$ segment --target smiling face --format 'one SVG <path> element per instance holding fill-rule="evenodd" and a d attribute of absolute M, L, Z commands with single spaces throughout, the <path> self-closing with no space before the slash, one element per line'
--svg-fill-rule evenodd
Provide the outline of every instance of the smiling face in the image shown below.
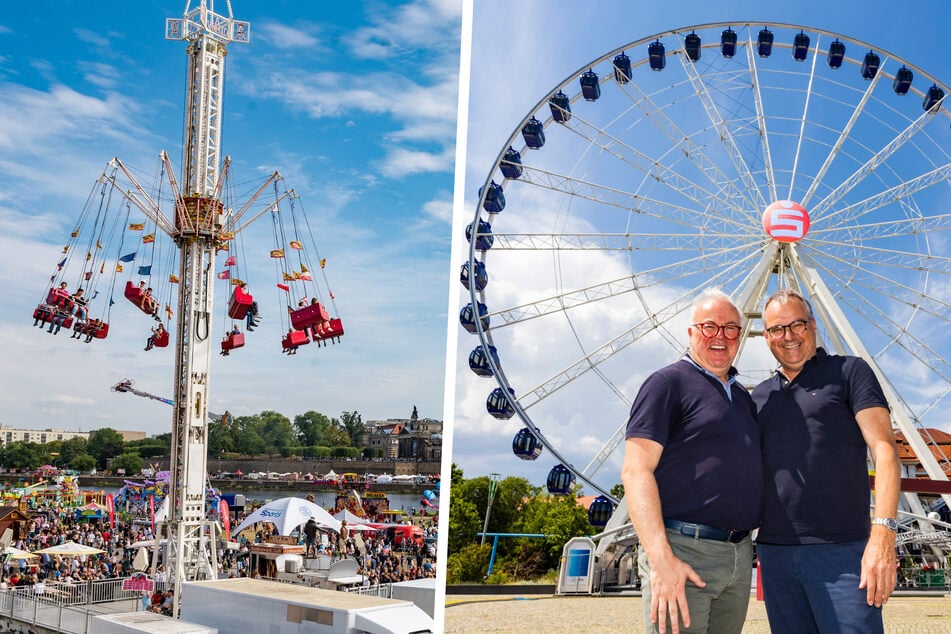
<path fill-rule="evenodd" d="M 739 339 L 730 340 L 725 337 L 721 328 L 714 337 L 707 338 L 698 327 L 691 326 L 688 330 L 690 338 L 690 356 L 698 364 L 725 382 L 739 347 Z M 730 324 L 740 326 L 740 316 L 738 311 L 729 301 L 721 299 L 711 299 L 696 307 L 693 314 L 693 324 L 711 323 L 721 327 Z"/>
<path fill-rule="evenodd" d="M 816 324 L 805 304 L 792 296 L 785 303 L 781 301 L 771 301 L 764 310 L 763 315 L 764 329 L 776 326 L 785 326 L 797 320 L 805 320 L 806 329 L 800 334 L 795 334 L 788 328 L 784 329 L 782 336 L 777 338 L 767 337 L 767 343 L 772 353 L 782 367 L 783 372 L 790 381 L 799 373 L 806 362 L 816 355 Z"/>

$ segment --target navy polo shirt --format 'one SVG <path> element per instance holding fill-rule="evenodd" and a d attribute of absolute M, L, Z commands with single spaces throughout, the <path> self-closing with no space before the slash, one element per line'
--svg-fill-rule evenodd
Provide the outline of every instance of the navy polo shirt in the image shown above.
<path fill-rule="evenodd" d="M 867 446 L 855 418 L 856 413 L 870 407 L 888 407 L 881 386 L 868 364 L 859 357 L 829 355 L 820 347 L 791 382 L 779 372 L 756 387 L 752 394 L 761 431 L 765 481 L 763 521 L 757 538 L 759 542 L 779 545 L 841 543 L 867 539 L 870 529 L 870 488 L 867 463 Z"/>
<path fill-rule="evenodd" d="M 654 373 L 644 381 L 632 406 L 625 437 L 649 439 L 663 445 L 664 449 L 654 473 L 660 496 L 663 517 L 725 529 L 751 530 L 759 525 L 762 482 L 759 433 L 754 416 L 755 410 L 749 393 L 741 386 L 731 381 L 729 398 L 722 382 L 687 360 L 683 359 Z"/>

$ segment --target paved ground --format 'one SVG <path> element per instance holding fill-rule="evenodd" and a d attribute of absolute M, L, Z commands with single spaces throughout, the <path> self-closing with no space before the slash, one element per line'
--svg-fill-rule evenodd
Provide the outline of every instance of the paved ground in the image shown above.
<path fill-rule="evenodd" d="M 622 632 L 632 633 L 643 632 L 640 597 L 554 597 L 550 595 L 447 595 L 445 615 L 445 634 L 533 633 Z M 951 596 L 915 597 L 896 596 L 891 599 L 885 608 L 885 631 L 889 634 L 951 634 Z M 751 599 L 744 634 L 764 634 L 770 632 L 762 602 Z"/>

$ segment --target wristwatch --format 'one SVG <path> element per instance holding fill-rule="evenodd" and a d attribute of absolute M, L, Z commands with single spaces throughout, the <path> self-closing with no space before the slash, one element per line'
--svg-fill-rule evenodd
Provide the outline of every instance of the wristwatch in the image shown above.
<path fill-rule="evenodd" d="M 898 521 L 894 518 L 884 518 L 876 517 L 871 520 L 871 525 L 883 525 L 889 530 L 897 533 L 898 529 Z"/>

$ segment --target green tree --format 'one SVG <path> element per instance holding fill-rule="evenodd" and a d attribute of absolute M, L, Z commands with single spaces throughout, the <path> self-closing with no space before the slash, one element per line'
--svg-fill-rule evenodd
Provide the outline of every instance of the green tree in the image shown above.
<path fill-rule="evenodd" d="M 96 466 L 96 460 L 88 454 L 80 454 L 73 457 L 69 464 L 70 468 L 74 469 L 82 473 L 87 473 L 92 471 Z"/>
<path fill-rule="evenodd" d="M 49 455 L 45 447 L 36 443 L 20 441 L 16 441 L 11 443 L 5 447 L 2 453 L 2 463 L 4 467 L 11 468 L 15 468 L 36 469 L 48 461 Z"/>
<path fill-rule="evenodd" d="M 111 461 L 110 468 L 117 473 L 119 469 L 123 469 L 126 475 L 135 475 L 140 473 L 143 465 L 143 461 L 141 457 L 135 453 L 129 452 L 119 455 Z"/>
<path fill-rule="evenodd" d="M 341 425 L 348 435 L 350 440 L 350 445 L 354 447 L 362 447 L 365 430 L 361 415 L 356 411 L 342 411 L 340 419 Z"/>
<path fill-rule="evenodd" d="M 296 436 L 294 427 L 289 419 L 283 415 L 273 411 L 263 411 L 259 416 L 261 423 L 261 437 L 266 447 L 266 452 L 274 454 L 281 454 L 284 448 L 301 446 Z"/>
<path fill-rule="evenodd" d="M 575 495 L 554 496 L 546 493 L 537 495 L 526 501 L 521 507 L 520 512 L 514 523 L 512 532 L 541 534 L 546 535 L 543 542 L 546 550 L 546 564 L 551 568 L 557 567 L 565 543 L 572 537 L 590 535 L 593 531 L 588 519 L 586 511 Z"/>
<path fill-rule="evenodd" d="M 609 492 L 611 496 L 620 501 L 624 496 L 624 487 L 622 483 L 618 483 L 611 487 Z"/>
<path fill-rule="evenodd" d="M 51 452 L 55 452 L 59 454 L 56 460 L 56 464 L 61 465 L 70 465 L 75 457 L 81 455 L 88 455 L 87 447 L 88 443 L 87 439 L 82 437 L 75 437 L 61 441 L 55 441 L 48 444 Z"/>
<path fill-rule="evenodd" d="M 214 456 L 219 456 L 223 453 L 231 453 L 236 451 L 236 444 L 233 433 L 234 425 L 232 424 L 227 425 L 220 422 L 211 422 L 208 426 L 208 454 Z"/>
<path fill-rule="evenodd" d="M 88 453 L 96 459 L 97 465 L 101 468 L 105 468 L 108 460 L 117 456 L 124 452 L 124 441 L 121 435 L 113 429 L 109 428 L 102 428 L 91 433 L 87 447 Z"/>
<path fill-rule="evenodd" d="M 315 411 L 309 411 L 295 417 L 294 422 L 294 426 L 298 431 L 300 443 L 305 446 L 310 446 L 319 445 L 328 446 L 321 441 L 326 431 L 331 425 L 330 419 L 323 414 Z"/>
<path fill-rule="evenodd" d="M 259 416 L 242 416 L 234 419 L 234 423 L 233 436 L 235 440 L 235 451 L 243 455 L 252 456 L 264 453 L 267 449 L 267 445 L 262 435 L 262 425 Z"/>

